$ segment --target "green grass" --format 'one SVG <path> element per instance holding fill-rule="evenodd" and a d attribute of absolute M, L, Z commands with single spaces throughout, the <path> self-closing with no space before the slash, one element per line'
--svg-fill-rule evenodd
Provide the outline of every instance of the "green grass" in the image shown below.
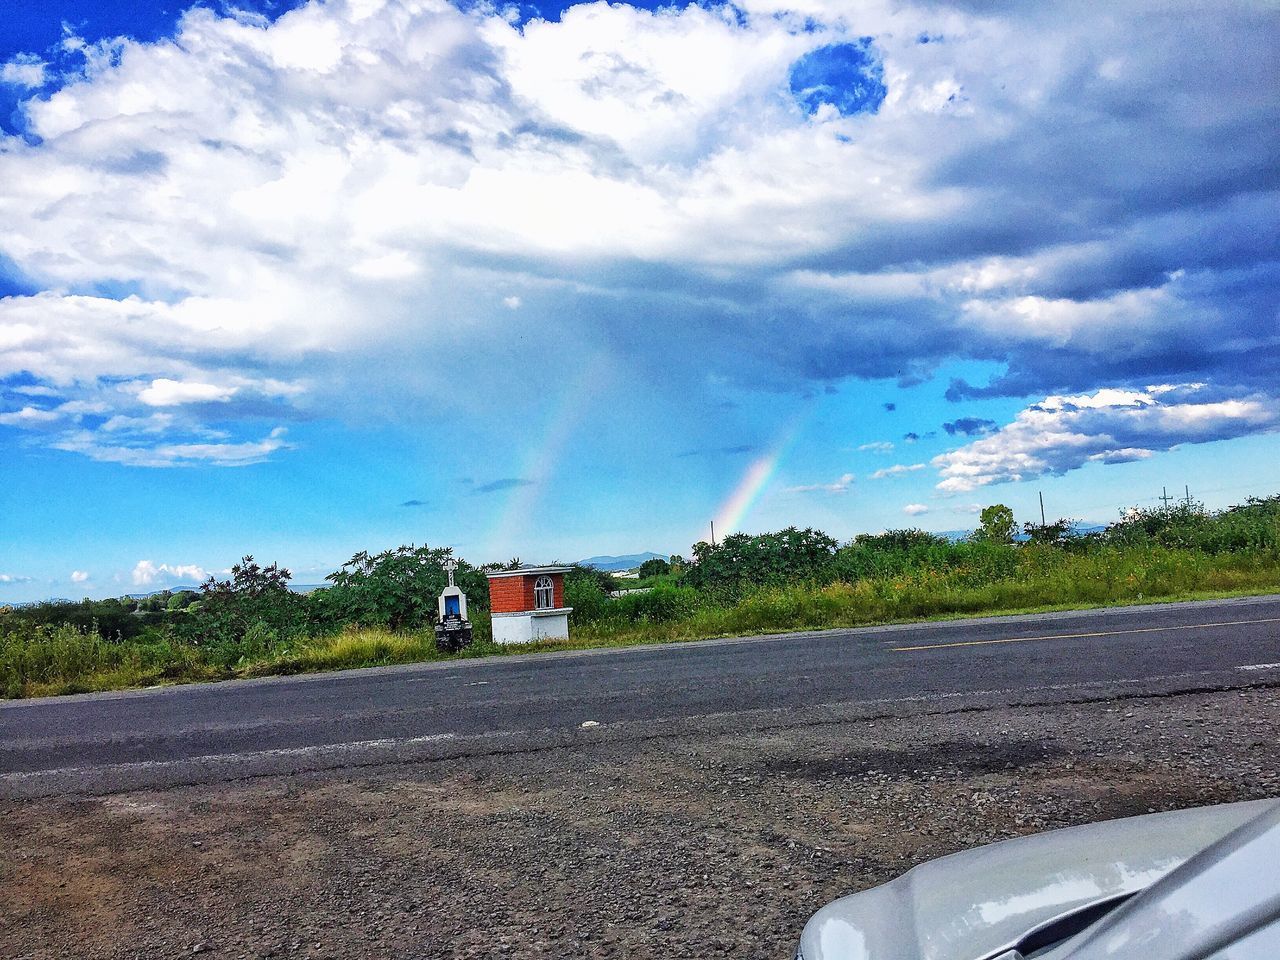
<path fill-rule="evenodd" d="M 691 590 L 666 588 L 609 602 L 591 622 L 572 624 L 572 639 L 504 648 L 491 643 L 487 613 L 473 615 L 477 642 L 457 657 L 469 658 L 529 652 L 627 646 L 768 633 L 1170 601 L 1280 592 L 1280 556 L 1269 550 L 1215 554 L 1154 546 L 1106 547 L 1076 554 L 1049 547 L 1019 547 L 1012 565 L 998 573 L 961 564 L 945 568 L 928 567 L 852 583 L 800 584 L 752 589 L 736 599 L 717 601 Z M 160 634 L 113 643 L 89 628 L 14 625 L 0 619 L 0 693 L 12 697 L 126 688 L 159 684 L 322 671 L 442 660 L 429 630 L 399 632 L 350 627 L 333 634 L 275 643 L 230 666 L 211 666 L 201 649 Z"/>

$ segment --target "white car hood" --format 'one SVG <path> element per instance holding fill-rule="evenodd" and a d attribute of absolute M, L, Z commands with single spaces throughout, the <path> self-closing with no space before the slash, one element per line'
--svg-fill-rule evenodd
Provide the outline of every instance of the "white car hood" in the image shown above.
<path fill-rule="evenodd" d="M 1112 902 L 1147 888 L 1199 852 L 1278 804 L 1265 800 L 1143 816 L 1063 829 L 980 847 L 922 864 L 890 883 L 836 901 L 819 911 L 807 924 L 801 937 L 800 956 L 805 960 L 983 960 L 1000 956 L 1037 928 L 1092 905 Z"/>

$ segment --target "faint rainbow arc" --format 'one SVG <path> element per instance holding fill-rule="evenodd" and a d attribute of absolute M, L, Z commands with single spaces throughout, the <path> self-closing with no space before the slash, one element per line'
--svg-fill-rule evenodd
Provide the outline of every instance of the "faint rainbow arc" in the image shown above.
<path fill-rule="evenodd" d="M 807 408 L 800 411 L 790 419 L 778 433 L 765 453 L 750 463 L 737 483 L 714 514 L 717 538 L 736 532 L 751 509 L 758 501 L 775 475 L 781 462 L 798 435 L 808 413 Z"/>
<path fill-rule="evenodd" d="M 512 488 L 511 494 L 490 531 L 488 539 L 491 549 L 517 549 L 519 537 L 534 515 L 534 509 L 548 482 L 556 472 L 575 429 L 588 408 L 588 401 L 599 389 L 605 374 L 606 363 L 599 355 L 584 364 L 578 376 L 570 381 L 546 419 L 544 427 L 537 435 L 539 439 L 528 447 L 519 477 L 533 482 Z"/>

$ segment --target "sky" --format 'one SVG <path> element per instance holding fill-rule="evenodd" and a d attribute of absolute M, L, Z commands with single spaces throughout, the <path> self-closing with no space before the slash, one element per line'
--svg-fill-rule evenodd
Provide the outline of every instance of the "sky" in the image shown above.
<path fill-rule="evenodd" d="M 316 583 L 355 553 L 411 543 L 452 546 L 467 560 L 569 561 L 597 554 L 682 553 L 709 535 L 813 525 L 841 539 L 890 528 L 970 529 L 981 506 L 1003 501 L 1023 520 L 1070 517 L 1097 524 L 1184 490 L 1213 508 L 1280 491 L 1280 13 L 1273 3 L 748 0 L 673 6 L 361 0 L 219 3 L 53 0 L 4 6 L 0 46 L 0 602 L 141 592 L 197 582 L 249 554 L 290 567 L 297 582 Z"/>

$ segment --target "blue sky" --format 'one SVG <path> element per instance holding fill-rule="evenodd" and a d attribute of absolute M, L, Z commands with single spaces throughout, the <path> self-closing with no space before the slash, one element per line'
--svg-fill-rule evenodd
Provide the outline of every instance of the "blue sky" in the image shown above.
<path fill-rule="evenodd" d="M 1254 5 L 1113 4 L 1101 23 L 1090 4 L 981 9 L 971 4 L 753 0 L 740 6 L 523 6 L 340 0 L 321 4 L 29 3 L 0 27 L 0 600 L 116 594 L 193 582 L 251 552 L 315 583 L 355 552 L 409 543 L 454 544 L 467 559 L 571 560 L 598 553 L 687 552 L 715 518 L 718 532 L 813 524 L 841 538 L 891 527 L 968 528 L 981 505 L 1004 501 L 1032 520 L 1042 491 L 1050 514 L 1099 522 L 1184 484 L 1212 506 L 1278 491 L 1278 169 L 1274 77 L 1277 13 Z"/>

